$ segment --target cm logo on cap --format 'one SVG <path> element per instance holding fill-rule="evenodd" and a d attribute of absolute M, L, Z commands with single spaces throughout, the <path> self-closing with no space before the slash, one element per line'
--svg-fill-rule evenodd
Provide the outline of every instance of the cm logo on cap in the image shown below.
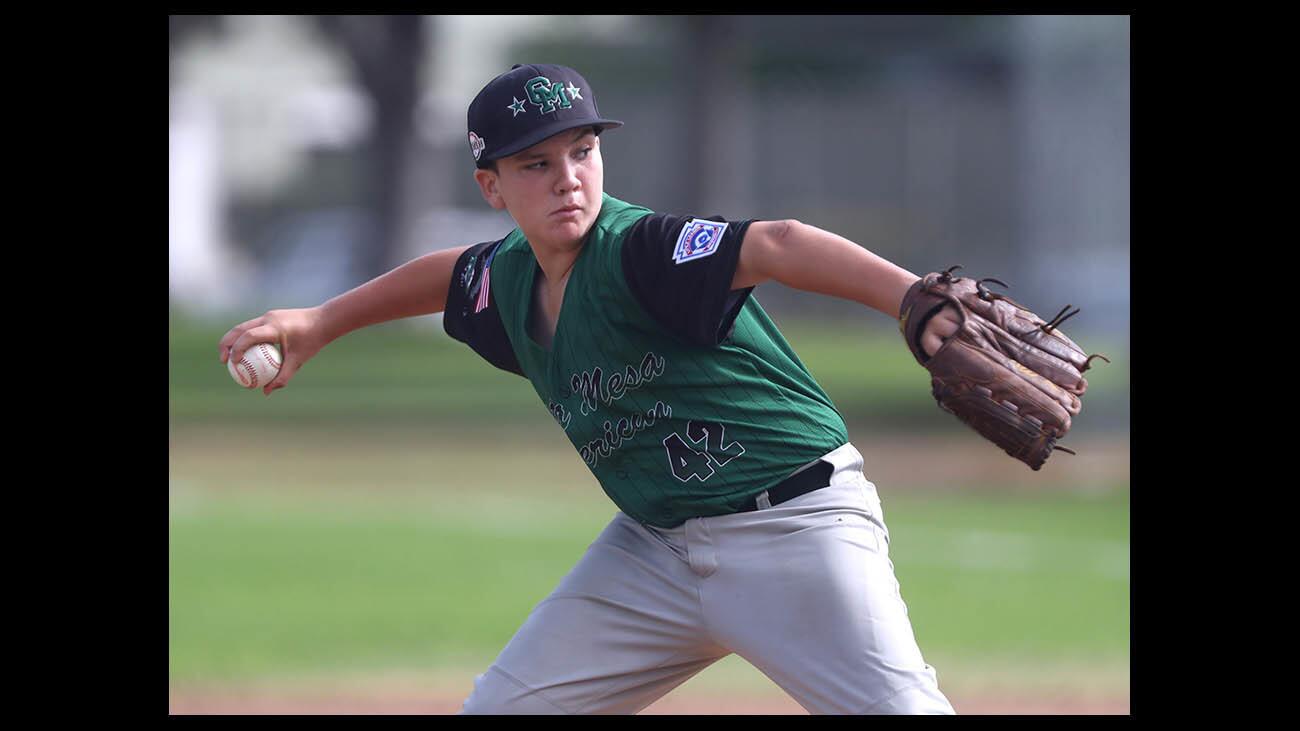
<path fill-rule="evenodd" d="M 525 83 L 525 89 L 529 102 L 542 108 L 540 113 L 547 114 L 554 112 L 557 106 L 568 109 L 573 107 L 562 82 L 553 83 L 547 78 L 543 76 L 536 76 Z"/>

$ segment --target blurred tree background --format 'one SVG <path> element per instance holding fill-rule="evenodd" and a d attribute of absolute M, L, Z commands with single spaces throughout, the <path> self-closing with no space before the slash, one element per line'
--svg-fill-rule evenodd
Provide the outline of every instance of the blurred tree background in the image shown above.
<path fill-rule="evenodd" d="M 1009 295 L 1043 314 L 1069 303 L 1083 310 L 1067 331 L 1090 352 L 1101 350 L 1118 362 L 1089 373 L 1116 388 L 1095 400 L 1081 426 L 1126 427 L 1129 284 L 1129 20 L 1121 16 L 365 16 L 169 16 L 169 301 L 173 326 L 195 327 L 212 341 L 231 325 L 271 308 L 311 306 L 429 251 L 499 238 L 514 226 L 507 216 L 486 206 L 473 182 L 464 111 L 480 86 L 518 61 L 558 63 L 578 68 L 593 86 L 602 112 L 628 124 L 603 138 L 607 192 L 657 210 L 732 217 L 796 218 L 843 235 L 918 274 L 961 263 L 969 275 L 995 276 L 1011 285 Z M 887 334 L 895 324 L 857 305 L 769 284 L 757 290 L 760 301 L 788 332 Z M 441 339 L 437 316 L 409 324 Z M 861 351 L 826 355 L 862 361 Z"/>

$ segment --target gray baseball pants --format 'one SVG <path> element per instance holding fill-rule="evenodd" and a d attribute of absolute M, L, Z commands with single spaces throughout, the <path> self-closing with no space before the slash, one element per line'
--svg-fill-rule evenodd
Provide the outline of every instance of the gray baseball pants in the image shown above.
<path fill-rule="evenodd" d="M 647 527 L 619 512 L 550 596 L 538 604 L 492 665 L 479 677 L 461 712 L 469 714 L 635 714 L 721 658 L 735 652 L 756 667 L 812 714 L 951 714 L 955 712 L 938 687 L 936 675 L 919 651 L 888 553 L 889 538 L 876 488 L 862 475 L 863 456 L 849 443 L 822 457 L 835 466 L 829 486 L 759 511 L 692 519 L 673 529 Z"/>

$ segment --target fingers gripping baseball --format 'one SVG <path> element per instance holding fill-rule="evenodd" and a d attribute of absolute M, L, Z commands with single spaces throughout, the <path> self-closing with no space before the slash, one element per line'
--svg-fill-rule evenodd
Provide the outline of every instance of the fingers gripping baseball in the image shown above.
<path fill-rule="evenodd" d="M 238 325 L 226 333 L 219 342 L 219 357 L 223 363 L 233 359 L 238 363 L 246 350 L 260 343 L 273 343 L 279 347 L 283 361 L 276 376 L 262 387 L 262 392 L 267 395 L 274 391 L 285 387 L 304 363 L 317 354 L 326 342 L 320 331 L 320 316 L 315 308 L 293 310 L 276 310 Z"/>
<path fill-rule="evenodd" d="M 262 324 L 264 317 L 259 317 L 244 322 L 230 329 L 219 341 L 219 360 L 224 364 L 228 362 L 232 355 L 237 355 L 242 356 L 243 349 L 236 353 L 232 353 L 231 348 L 244 332 L 251 328 Z"/>

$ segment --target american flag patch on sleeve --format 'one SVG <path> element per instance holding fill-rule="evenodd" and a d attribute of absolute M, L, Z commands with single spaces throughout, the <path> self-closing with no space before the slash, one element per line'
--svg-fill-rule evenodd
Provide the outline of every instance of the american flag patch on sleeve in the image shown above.
<path fill-rule="evenodd" d="M 479 279 L 479 293 L 475 303 L 475 314 L 479 313 L 489 307 L 490 287 L 490 269 L 491 263 L 499 247 L 499 243 L 498 246 L 493 248 L 485 260 L 482 275 Z"/>
<path fill-rule="evenodd" d="M 489 304 L 490 288 L 490 264 L 484 268 L 483 276 L 480 281 L 480 290 L 476 302 L 474 311 L 476 314 L 487 308 Z"/>

